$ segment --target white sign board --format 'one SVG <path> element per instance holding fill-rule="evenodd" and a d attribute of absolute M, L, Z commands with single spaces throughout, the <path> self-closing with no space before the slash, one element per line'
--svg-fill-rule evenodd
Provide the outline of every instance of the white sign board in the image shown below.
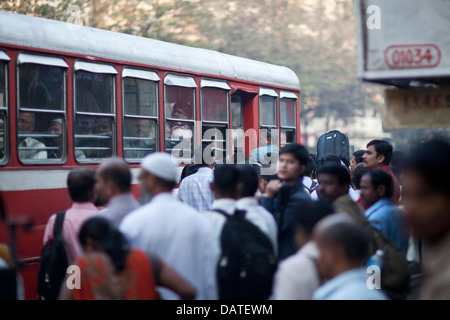
<path fill-rule="evenodd" d="M 358 40 L 359 77 L 363 80 L 394 84 L 402 80 L 414 80 L 450 78 L 450 0 L 356 0 Z"/>

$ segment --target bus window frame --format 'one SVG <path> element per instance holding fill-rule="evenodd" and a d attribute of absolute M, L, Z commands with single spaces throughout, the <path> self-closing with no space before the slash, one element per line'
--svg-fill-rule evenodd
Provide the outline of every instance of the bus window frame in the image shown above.
<path fill-rule="evenodd" d="M 257 144 L 259 148 L 259 140 L 260 134 L 262 129 L 269 130 L 276 130 L 277 132 L 277 138 L 276 145 L 278 149 L 280 138 L 279 119 L 277 109 L 278 109 L 279 99 L 279 95 L 276 91 L 276 90 L 271 88 L 261 87 L 259 92 L 258 99 L 258 116 L 259 120 L 258 137 L 258 142 Z M 261 103 L 261 97 L 264 96 L 269 96 L 274 98 L 275 100 L 275 123 L 274 125 L 270 125 L 262 124 L 261 119 Z M 272 144 L 274 144 L 274 142 L 272 139 Z"/>
<path fill-rule="evenodd" d="M 282 147 L 289 144 L 296 143 L 297 143 L 297 107 L 298 99 L 297 95 L 293 92 L 289 91 L 281 91 L 280 94 L 280 117 L 281 115 L 281 104 L 283 99 L 289 99 L 294 101 L 294 125 L 292 126 L 287 126 L 282 124 L 281 119 L 280 120 L 280 131 L 279 135 L 280 143 L 280 147 Z M 281 139 L 282 134 L 283 130 L 286 131 L 293 131 L 294 133 L 294 137 L 295 141 L 287 143 L 282 144 Z"/>
<path fill-rule="evenodd" d="M 166 126 L 168 121 L 171 122 L 175 121 L 180 122 L 184 122 L 192 124 L 192 147 L 191 149 L 192 153 L 190 159 L 186 158 L 178 158 L 185 164 L 194 164 L 194 155 L 197 144 L 197 96 L 198 86 L 195 81 L 195 77 L 190 75 L 182 74 L 170 73 L 166 73 L 162 82 L 163 86 L 163 101 L 164 131 L 164 152 L 169 153 L 166 149 L 166 145 L 168 138 L 166 135 Z M 166 114 L 167 88 L 168 86 L 175 87 L 180 87 L 189 88 L 193 90 L 193 119 L 179 119 L 168 117 Z M 165 83 L 169 77 L 173 76 L 180 79 L 185 78 L 185 80 L 190 79 L 195 83 L 195 87 L 193 86 L 185 86 Z M 185 162 L 189 160 L 189 163 Z"/>
<path fill-rule="evenodd" d="M 66 163 L 68 159 L 68 137 L 67 100 L 67 82 L 69 66 L 62 56 L 58 56 L 30 53 L 25 51 L 19 53 L 16 58 L 16 63 L 15 67 L 16 75 L 16 127 L 15 134 L 17 143 L 16 144 L 16 150 L 17 158 L 22 165 L 62 165 Z M 62 158 L 58 159 L 51 159 L 51 158 L 31 160 L 27 159 L 21 159 L 19 155 L 19 140 L 20 136 L 18 128 L 19 112 L 28 112 L 44 114 L 60 114 L 63 122 L 62 145 Z M 24 64 L 40 65 L 50 67 L 59 68 L 63 70 L 63 77 L 62 100 L 63 104 L 61 109 L 57 110 L 33 108 L 24 108 L 20 107 L 20 76 L 19 67 Z M 51 60 L 59 60 L 63 62 L 63 64 L 39 62 L 39 58 Z M 31 137 L 42 137 L 47 138 L 56 136 L 46 132 L 45 134 L 27 135 Z M 26 61 L 21 63 L 18 62 L 22 56 L 33 57 L 34 61 L 30 62 Z M 47 151 L 47 156 L 50 149 L 44 149 Z"/>
<path fill-rule="evenodd" d="M 140 163 L 143 158 L 125 158 L 125 145 L 124 141 L 125 136 L 124 133 L 126 119 L 147 119 L 155 123 L 155 152 L 161 151 L 160 140 L 160 122 L 159 118 L 160 112 L 159 108 L 160 104 L 160 100 L 159 87 L 161 80 L 156 71 L 124 67 L 122 70 L 121 82 L 122 94 L 122 151 L 123 158 L 128 162 L 131 163 Z M 156 84 L 155 95 L 156 99 L 155 103 L 156 109 L 156 116 L 149 116 L 135 115 L 127 114 L 125 110 L 125 96 L 124 83 L 126 78 L 150 81 Z M 149 77 L 145 78 L 143 74 L 139 74 L 144 72 L 154 74 L 154 78 Z M 127 71 L 135 72 L 135 74 L 126 75 Z"/>
<path fill-rule="evenodd" d="M 4 157 L 0 159 L 0 165 L 3 166 L 9 163 L 10 157 L 10 141 L 9 137 L 10 135 L 9 106 L 9 68 L 11 59 L 9 57 L 7 53 L 0 49 L 0 63 L 4 63 L 4 79 L 5 105 L 3 106 L 0 105 L 0 112 L 4 112 L 5 116 L 4 118 L 3 129 Z"/>
<path fill-rule="evenodd" d="M 202 78 L 200 84 L 200 109 L 201 131 L 202 135 L 201 140 L 201 144 L 207 143 L 208 145 L 212 143 L 212 140 L 205 140 L 203 137 L 204 133 L 203 132 L 204 127 L 209 127 L 205 131 L 212 129 L 225 128 L 224 133 L 223 140 L 220 141 L 224 143 L 223 155 L 224 163 L 225 163 L 227 155 L 231 154 L 230 151 L 230 142 L 228 138 L 227 131 L 232 125 L 230 125 L 230 115 L 229 111 L 231 100 L 230 96 L 231 94 L 231 88 L 227 82 L 219 80 L 208 78 Z M 206 120 L 203 119 L 203 88 L 215 89 L 224 91 L 226 95 L 226 121 L 222 121 Z"/>
<path fill-rule="evenodd" d="M 73 106 L 73 120 L 72 125 L 73 129 L 72 133 L 73 137 L 73 146 L 74 158 L 77 163 L 82 165 L 87 164 L 99 164 L 105 159 L 112 157 L 117 156 L 117 88 L 116 90 L 118 73 L 114 65 L 103 63 L 94 63 L 81 60 L 77 60 L 74 62 L 73 75 L 73 92 L 72 96 Z M 112 119 L 111 146 L 111 156 L 103 158 L 76 158 L 76 142 L 77 134 L 75 134 L 76 122 L 78 116 L 93 116 L 98 118 L 103 117 Z M 93 74 L 108 75 L 112 75 L 112 107 L 113 113 L 99 113 L 93 112 L 77 111 L 76 104 L 76 74 L 78 71 L 91 73 Z M 101 68 L 114 70 L 116 72 L 95 72 L 85 68 L 80 68 L 76 69 L 77 62 L 85 66 L 92 65 L 94 68 L 96 64 Z"/>

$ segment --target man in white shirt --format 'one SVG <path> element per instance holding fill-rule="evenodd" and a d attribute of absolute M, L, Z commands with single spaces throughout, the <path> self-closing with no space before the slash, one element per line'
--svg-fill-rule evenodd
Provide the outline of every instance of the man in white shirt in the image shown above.
<path fill-rule="evenodd" d="M 238 199 L 236 203 L 237 208 L 246 211 L 246 218 L 258 227 L 268 236 L 272 243 L 275 253 L 277 252 L 277 226 L 272 214 L 259 204 L 255 196 L 258 186 L 259 180 L 258 173 L 254 167 L 254 165 L 239 165 L 237 167 L 239 171 L 239 190 Z"/>
<path fill-rule="evenodd" d="M 210 225 L 195 209 L 177 200 L 171 193 L 177 179 L 177 168 L 169 154 L 157 152 L 149 155 L 144 158 L 141 165 L 141 172 L 139 176 L 140 188 L 152 195 L 152 200 L 148 203 L 137 209 L 126 216 L 120 226 L 120 230 L 127 236 L 133 246 L 160 257 L 164 260 L 192 284 L 197 290 L 196 299 L 201 300 L 216 299 L 214 256 L 211 249 L 212 237 Z M 179 299 L 175 293 L 163 288 L 158 288 L 161 298 L 167 300 Z"/>
<path fill-rule="evenodd" d="M 236 167 L 232 165 L 220 165 L 214 170 L 213 182 L 211 182 L 210 187 L 214 195 L 215 200 L 213 202 L 211 211 L 205 211 L 201 213 L 209 222 L 212 228 L 213 239 L 213 247 L 214 265 L 217 265 L 221 252 L 221 235 L 223 227 L 226 221 L 224 215 L 215 210 L 218 210 L 227 214 L 230 215 L 234 214 L 236 207 L 236 200 L 238 193 L 237 184 L 238 186 L 239 173 Z"/>
<path fill-rule="evenodd" d="M 299 250 L 293 255 L 287 258 L 281 262 L 276 273 L 275 272 L 272 298 L 276 300 L 311 300 L 315 291 L 321 285 L 321 279 L 317 266 L 318 250 L 316 245 L 312 238 L 312 232 L 315 226 L 320 220 L 334 212 L 332 206 L 328 202 L 320 201 L 306 203 L 300 212 L 298 212 L 296 219 L 296 240 Z"/>
<path fill-rule="evenodd" d="M 222 231 L 226 222 L 226 218 L 224 215 L 234 215 L 238 205 L 236 201 L 242 188 L 240 181 L 240 173 L 237 167 L 233 165 L 218 165 L 214 171 L 214 180 L 211 184 L 211 188 L 214 194 L 215 199 L 212 206 L 212 211 L 206 211 L 202 214 L 210 221 L 213 233 L 213 248 L 215 264 L 217 266 L 222 253 L 221 244 Z M 245 218 L 258 227 L 266 234 L 272 243 L 276 240 L 275 231 L 273 227 L 268 227 L 265 218 L 261 218 L 255 210 L 245 211 Z M 248 203 L 245 201 L 239 204 L 243 207 L 248 207 Z M 258 178 L 256 176 L 255 189 L 256 192 Z M 275 262 L 275 254 L 273 257 Z M 218 290 L 220 291 L 219 283 Z"/>
<path fill-rule="evenodd" d="M 22 160 L 30 160 L 47 159 L 47 151 L 45 150 L 46 146 L 41 142 L 31 137 L 27 137 L 19 143 L 19 158 Z M 35 128 L 35 114 L 28 112 L 20 112 L 18 121 L 18 125 L 19 133 L 24 134 L 28 133 L 30 134 L 34 132 Z"/>

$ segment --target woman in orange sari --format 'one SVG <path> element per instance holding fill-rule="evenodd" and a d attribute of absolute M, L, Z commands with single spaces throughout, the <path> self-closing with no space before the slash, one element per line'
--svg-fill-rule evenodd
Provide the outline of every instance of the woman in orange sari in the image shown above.
<path fill-rule="evenodd" d="M 173 291 L 179 295 L 181 299 L 194 299 L 197 290 L 177 272 L 162 260 L 154 256 L 149 256 L 139 249 L 131 249 L 126 239 L 107 219 L 100 217 L 94 217 L 87 220 L 80 229 L 79 240 L 83 248 L 84 255 L 78 259 L 76 264 L 80 269 L 80 288 L 70 289 L 66 285 L 68 277 L 61 287 L 60 299 L 87 300 L 158 300 L 156 286 L 162 286 Z"/>

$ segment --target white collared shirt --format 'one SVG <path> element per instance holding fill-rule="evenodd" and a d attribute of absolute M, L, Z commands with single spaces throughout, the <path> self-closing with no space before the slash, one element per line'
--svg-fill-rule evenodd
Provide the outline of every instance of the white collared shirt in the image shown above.
<path fill-rule="evenodd" d="M 236 206 L 238 209 L 245 210 L 246 214 L 245 216 L 247 219 L 258 227 L 268 236 L 272 243 L 275 251 L 276 256 L 278 251 L 277 244 L 277 227 L 276 222 L 274 218 L 271 213 L 258 203 L 257 199 L 253 197 L 246 197 L 240 199 L 236 202 Z"/>
<path fill-rule="evenodd" d="M 225 223 L 226 219 L 222 214 L 213 210 L 220 210 L 230 215 L 233 214 L 236 208 L 236 201 L 233 199 L 218 199 L 213 201 L 212 207 L 212 211 L 204 211 L 201 213 L 210 224 L 212 232 L 213 240 L 214 238 L 212 247 L 214 259 L 214 264 L 216 267 L 221 253 L 221 248 L 220 239 L 222 230 Z"/>
<path fill-rule="evenodd" d="M 273 294 L 272 298 L 275 300 L 311 300 L 315 291 L 320 285 L 320 277 L 314 259 L 317 259 L 319 253 L 316 244 L 312 241 L 307 243 L 293 255 L 287 258 L 281 262 L 276 272 L 274 277 Z"/>
<path fill-rule="evenodd" d="M 201 300 L 217 299 L 215 283 L 215 268 L 213 252 L 211 247 L 212 237 L 210 225 L 194 208 L 180 202 L 170 193 L 162 193 L 153 197 L 149 203 L 137 209 L 126 216 L 120 226 L 120 230 L 125 234 L 130 241 L 132 246 L 139 248 L 148 253 L 154 254 L 164 260 L 194 286 L 197 290 L 196 299 Z M 163 299 L 168 300 L 174 300 L 179 298 L 176 294 L 166 288 L 158 288 Z"/>
<path fill-rule="evenodd" d="M 35 160 L 42 159 L 47 159 L 47 152 L 44 148 L 46 147 L 43 143 L 33 138 L 29 137 L 28 137 L 21 142 L 20 141 L 19 147 L 34 148 L 30 150 L 19 150 L 19 158 L 23 160 L 24 159 L 31 159 Z"/>
<path fill-rule="evenodd" d="M 258 204 L 256 198 L 243 198 L 238 201 L 228 198 L 223 199 L 218 199 L 213 202 L 212 211 L 205 211 L 203 214 L 211 224 L 214 239 L 213 248 L 215 259 L 215 264 L 217 265 L 221 252 L 221 244 L 220 242 L 222 230 L 226 220 L 223 214 L 213 211 L 216 210 L 222 210 L 227 214 L 231 215 L 235 212 L 236 208 L 246 210 L 245 218 L 261 229 L 269 238 L 274 246 L 275 254 L 277 253 L 277 230 L 275 221 L 271 214 L 264 208 Z"/>
<path fill-rule="evenodd" d="M 367 283 L 368 275 L 364 269 L 360 268 L 361 269 L 353 269 L 342 273 L 336 276 L 332 279 L 328 281 L 315 292 L 313 296 L 313 300 L 387 300 L 386 295 L 381 290 L 368 288 Z"/>

